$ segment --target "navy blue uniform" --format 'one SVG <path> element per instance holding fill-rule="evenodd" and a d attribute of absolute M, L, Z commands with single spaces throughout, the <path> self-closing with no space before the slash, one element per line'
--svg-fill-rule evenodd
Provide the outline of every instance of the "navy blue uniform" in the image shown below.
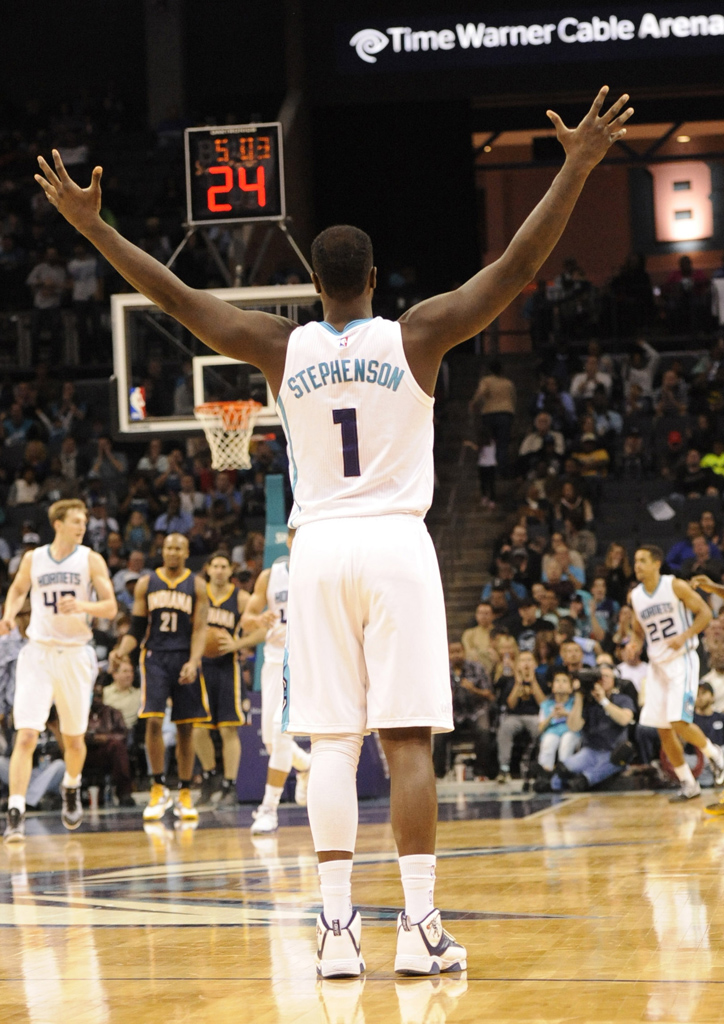
<path fill-rule="evenodd" d="M 211 717 L 211 721 L 202 724 L 207 728 L 244 725 L 245 719 L 242 709 L 242 685 L 238 654 L 232 653 L 213 658 L 202 658 L 201 672 L 207 691 Z M 241 614 L 238 610 L 238 600 L 239 588 L 230 585 L 225 595 L 220 599 L 214 598 L 210 585 L 206 584 L 209 601 L 208 626 L 224 630 L 234 637 L 240 625 Z"/>
<path fill-rule="evenodd" d="M 193 574 L 187 568 L 178 578 L 170 579 L 161 568 L 150 575 L 147 596 L 149 626 L 139 661 L 142 689 L 142 704 L 139 717 L 163 717 L 168 697 L 172 700 L 172 721 L 181 724 L 186 723 L 207 722 L 210 716 L 205 685 L 202 675 L 192 683 L 181 685 L 178 680 L 181 668 L 189 660 L 195 604 L 195 587 Z"/>

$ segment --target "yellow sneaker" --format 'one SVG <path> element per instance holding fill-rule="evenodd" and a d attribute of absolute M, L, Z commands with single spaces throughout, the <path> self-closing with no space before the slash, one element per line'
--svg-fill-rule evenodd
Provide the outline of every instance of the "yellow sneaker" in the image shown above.
<path fill-rule="evenodd" d="M 183 821 L 198 821 L 199 813 L 193 803 L 191 793 L 187 787 L 177 792 L 174 802 L 174 815 Z"/>
<path fill-rule="evenodd" d="M 143 812 L 143 819 L 147 821 L 150 820 L 160 820 L 172 803 L 172 798 L 168 788 L 159 783 L 154 783 L 152 787 L 149 802 Z"/>
<path fill-rule="evenodd" d="M 724 816 L 724 793 L 718 803 L 708 804 L 705 808 L 706 813 L 713 816 Z"/>

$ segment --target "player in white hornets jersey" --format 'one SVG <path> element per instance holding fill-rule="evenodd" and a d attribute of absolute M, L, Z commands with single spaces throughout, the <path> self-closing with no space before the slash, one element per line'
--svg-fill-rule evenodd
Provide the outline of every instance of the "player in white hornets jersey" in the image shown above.
<path fill-rule="evenodd" d="M 634 629 L 646 644 L 649 668 L 645 681 L 645 698 L 639 724 L 658 729 L 662 747 L 681 783 L 681 792 L 671 800 L 686 801 L 700 796 L 700 788 L 685 760 L 682 741 L 698 747 L 711 762 L 717 784 L 724 783 L 724 755 L 692 721 L 699 679 L 698 636 L 711 620 L 712 614 L 707 604 L 686 581 L 659 572 L 665 555 L 656 545 L 644 545 L 635 552 L 634 569 L 639 584 L 631 593 L 630 599 L 634 614 Z"/>
<path fill-rule="evenodd" d="M 98 554 L 80 543 L 86 531 L 87 516 L 84 502 L 75 499 L 57 501 L 49 508 L 49 519 L 56 533 L 52 543 L 27 552 L 9 589 L 0 626 L 0 636 L 13 630 L 16 617 L 30 591 L 31 618 L 27 633 L 29 641 L 18 656 L 13 716 L 17 733 L 10 765 L 8 817 L 4 838 L 7 843 L 24 840 L 25 796 L 32 768 L 32 758 L 40 732 L 44 730 L 52 704 L 56 704 L 63 741 L 66 769 L 61 789 L 63 801 L 62 820 L 67 829 L 77 829 L 83 816 L 80 795 L 81 775 L 86 753 L 85 736 L 97 666 L 92 640 L 91 618 L 114 618 L 118 608 L 105 560 Z"/>
<path fill-rule="evenodd" d="M 301 327 L 284 317 L 235 307 L 208 293 L 185 286 L 173 273 L 117 233 L 100 218 L 102 168 L 94 168 L 90 186 L 83 190 L 70 178 L 56 149 L 52 166 L 41 156 L 37 181 L 51 204 L 104 255 L 125 279 L 216 351 L 260 367 L 276 397 L 287 437 L 295 502 L 291 523 L 299 527 L 291 562 L 284 709 L 287 732 L 311 735 L 312 751 L 308 796 L 309 820 L 318 856 L 323 909 L 317 923 L 317 969 L 321 976 L 358 975 L 365 969 L 360 947 L 361 918 L 351 905 L 351 875 L 357 828 L 356 771 L 364 732 L 378 729 L 391 777 L 390 815 L 399 857 L 406 909 L 398 918 L 396 971 L 426 975 L 466 967 L 466 950 L 443 930 L 434 898 L 437 805 L 430 732 L 452 730 L 444 603 L 436 555 L 422 520 L 433 496 L 432 397 L 444 353 L 483 330 L 534 277 L 560 238 L 589 174 L 623 133 L 633 111 L 625 94 L 603 113 L 608 87 L 602 88 L 579 126 L 569 130 L 554 111 L 547 111 L 567 157 L 550 188 L 501 256 L 456 290 L 430 298 L 406 311 L 396 324 L 373 318 L 372 302 L 376 281 L 371 241 L 361 230 L 341 224 L 318 235 L 312 247 L 313 281 L 322 301 L 324 324 Z"/>
<path fill-rule="evenodd" d="M 289 558 L 284 557 L 277 560 L 259 575 L 254 590 L 242 617 L 242 625 L 245 630 L 253 630 L 263 626 L 267 628 L 261 677 L 262 715 L 262 740 L 270 753 L 264 797 L 261 805 L 255 812 L 251 830 L 253 834 L 268 834 L 276 831 L 278 827 L 277 809 L 287 777 L 293 766 L 296 770 L 295 802 L 303 806 L 306 800 L 310 755 L 297 744 L 288 732 L 282 732 L 283 671 L 286 636 L 289 582 Z M 287 542 L 290 547 L 294 533 L 290 530 Z"/>

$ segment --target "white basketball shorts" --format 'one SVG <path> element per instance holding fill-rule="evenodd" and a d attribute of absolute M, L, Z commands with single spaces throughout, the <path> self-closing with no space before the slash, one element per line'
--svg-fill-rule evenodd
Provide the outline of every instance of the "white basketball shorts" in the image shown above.
<path fill-rule="evenodd" d="M 640 723 L 646 726 L 665 729 L 670 727 L 670 723 L 681 721 L 688 723 L 693 722 L 694 708 L 699 679 L 699 659 L 696 651 L 691 651 L 662 664 L 650 663 L 645 680 L 645 702 L 640 715 Z"/>
<path fill-rule="evenodd" d="M 16 687 L 13 711 L 15 729 L 31 729 L 41 733 L 45 728 L 51 708 L 54 702 L 58 713 L 61 734 L 71 736 L 82 735 L 86 732 L 94 685 L 98 672 L 96 654 L 91 646 L 47 645 L 31 641 L 20 651 L 16 668 Z"/>
<path fill-rule="evenodd" d="M 260 677 L 262 708 L 261 723 L 263 743 L 271 753 L 274 733 L 281 731 L 283 688 L 283 663 L 265 660 L 262 666 Z"/>
<path fill-rule="evenodd" d="M 297 532 L 291 554 L 282 728 L 293 734 L 362 734 L 372 730 L 429 726 L 435 733 L 453 730 L 445 609 L 437 557 L 429 534 L 420 516 L 400 515 L 330 519 L 303 525 Z"/>

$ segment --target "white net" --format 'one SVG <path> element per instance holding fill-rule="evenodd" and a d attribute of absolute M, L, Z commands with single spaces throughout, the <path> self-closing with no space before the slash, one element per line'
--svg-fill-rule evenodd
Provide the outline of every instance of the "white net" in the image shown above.
<path fill-rule="evenodd" d="M 230 469 L 249 469 L 251 465 L 249 448 L 256 418 L 263 406 L 257 401 L 209 402 L 195 407 L 195 416 L 203 427 L 211 453 L 213 469 L 220 471 Z"/>

